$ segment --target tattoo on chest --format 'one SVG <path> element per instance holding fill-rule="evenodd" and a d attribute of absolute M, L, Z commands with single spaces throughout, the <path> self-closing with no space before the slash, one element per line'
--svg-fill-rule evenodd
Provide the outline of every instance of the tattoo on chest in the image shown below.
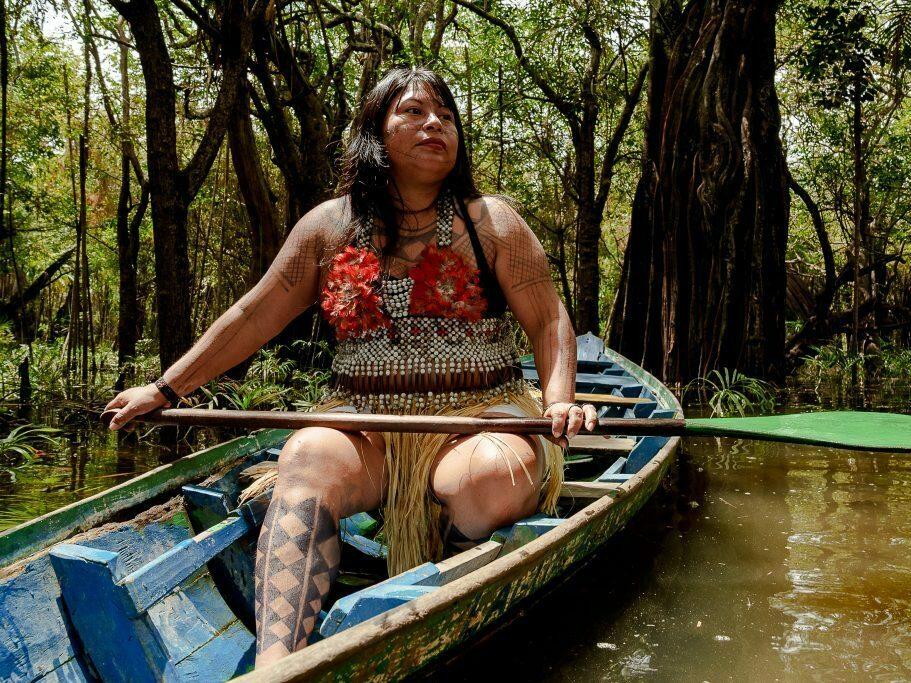
<path fill-rule="evenodd" d="M 396 249 L 396 255 L 386 258 L 385 271 L 395 277 L 405 276 L 411 268 L 419 263 L 422 252 L 428 245 L 436 243 L 437 231 L 436 220 L 416 230 L 400 233 Z M 463 225 L 454 224 L 453 229 L 453 238 L 450 247 L 470 264 L 474 264 L 474 256 L 469 237 Z"/>

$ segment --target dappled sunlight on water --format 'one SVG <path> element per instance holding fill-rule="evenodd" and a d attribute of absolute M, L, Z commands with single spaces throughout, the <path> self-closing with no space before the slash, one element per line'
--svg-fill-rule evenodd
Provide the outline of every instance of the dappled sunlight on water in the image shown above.
<path fill-rule="evenodd" d="M 433 676 L 461 680 L 494 674 L 516 680 L 588 681 L 634 678 L 681 681 L 759 680 L 910 680 L 911 671 L 911 454 L 873 453 L 730 439 L 689 439 L 665 485 L 625 530 L 609 542 L 591 563 L 506 628 L 490 636 Z M 878 407 L 897 404 L 886 399 Z"/>

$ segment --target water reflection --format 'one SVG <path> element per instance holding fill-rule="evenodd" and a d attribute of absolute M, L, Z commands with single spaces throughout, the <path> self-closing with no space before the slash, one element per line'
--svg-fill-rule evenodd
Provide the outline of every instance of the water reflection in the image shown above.
<path fill-rule="evenodd" d="M 795 531 L 788 537 L 788 554 L 785 560 L 790 581 L 788 589 L 773 596 L 771 605 L 793 619 L 789 629 L 783 632 L 777 645 L 787 670 L 804 669 L 847 673 L 889 679 L 911 675 L 911 562 L 906 548 L 911 534 L 911 458 L 888 454 L 852 454 L 832 450 L 827 458 L 807 459 L 802 466 L 793 466 L 787 503 L 795 522 Z"/>
<path fill-rule="evenodd" d="M 911 673 L 911 456 L 725 439 L 688 439 L 666 488 L 658 492 L 635 520 L 606 546 L 591 563 L 512 623 L 430 675 L 454 681 L 507 675 L 512 680 L 575 681 L 633 679 L 680 681 L 756 680 L 908 680 Z M 876 398 L 868 403 L 881 409 L 895 404 Z"/>
<path fill-rule="evenodd" d="M 47 409 L 39 415 L 33 415 L 28 419 L 60 428 L 63 432 L 60 448 L 42 453 L 35 462 L 14 467 L 0 467 L 0 530 L 6 529 L 100 492 L 189 452 L 216 442 L 220 438 L 205 431 L 195 434 L 193 440 L 183 439 L 175 449 L 173 440 L 163 440 L 158 430 L 139 440 L 135 434 L 111 433 L 92 420 L 67 418 Z"/>

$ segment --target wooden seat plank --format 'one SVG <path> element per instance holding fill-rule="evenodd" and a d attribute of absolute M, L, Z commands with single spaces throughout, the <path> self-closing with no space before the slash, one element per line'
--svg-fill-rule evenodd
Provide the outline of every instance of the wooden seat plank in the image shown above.
<path fill-rule="evenodd" d="M 494 541 L 489 541 L 457 554 L 437 564 L 438 573 L 417 581 L 417 585 L 424 585 L 441 586 L 449 583 L 491 562 L 499 556 L 503 548 L 501 543 Z"/>
<path fill-rule="evenodd" d="M 628 453 L 635 447 L 636 441 L 630 438 L 605 436 L 588 434 L 581 434 L 569 440 L 569 448 L 572 453 L 582 453 L 596 455 L 619 453 Z"/>
<path fill-rule="evenodd" d="M 568 481 L 563 483 L 560 494 L 561 498 L 566 498 L 574 500 L 592 500 L 601 498 L 608 495 L 616 495 L 619 484 L 617 483 L 574 481 Z"/>

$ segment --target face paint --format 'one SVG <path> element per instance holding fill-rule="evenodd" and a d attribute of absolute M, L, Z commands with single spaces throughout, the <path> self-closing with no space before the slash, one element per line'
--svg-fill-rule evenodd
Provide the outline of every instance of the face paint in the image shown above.
<path fill-rule="evenodd" d="M 426 181 L 441 180 L 451 172 L 455 165 L 459 142 L 454 114 L 423 86 L 412 84 L 392 102 L 383 123 L 383 137 L 393 174 L 400 177 L 419 178 Z M 426 144 L 429 139 L 436 139 L 441 144 Z"/>

